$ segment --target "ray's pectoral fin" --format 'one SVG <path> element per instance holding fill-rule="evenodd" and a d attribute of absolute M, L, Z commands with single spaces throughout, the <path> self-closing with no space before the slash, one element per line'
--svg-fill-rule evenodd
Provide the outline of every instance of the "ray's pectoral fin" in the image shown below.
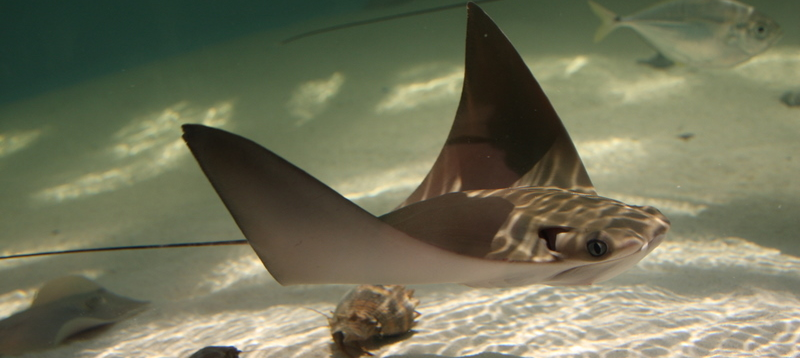
<path fill-rule="evenodd" d="M 464 193 L 459 192 L 446 194 L 409 205 L 384 215 L 380 219 L 395 228 L 415 238 L 451 252 L 479 258 L 486 258 L 491 251 L 492 239 L 508 218 L 515 205 L 500 197 L 469 197 Z"/>
<path fill-rule="evenodd" d="M 509 265 L 503 262 L 468 256 L 451 250 L 461 246 L 463 251 L 470 251 L 463 245 L 451 244 L 445 249 L 421 240 L 434 235 L 425 235 L 425 227 L 411 224 L 403 226 L 404 219 L 416 215 L 432 215 L 430 222 L 451 222 L 450 229 L 440 226 L 439 230 L 458 230 L 451 227 L 463 223 L 443 208 L 460 201 L 474 201 L 475 205 L 468 206 L 485 208 L 472 216 L 479 217 L 484 212 L 491 218 L 486 221 L 499 226 L 501 213 L 510 211 L 511 204 L 491 199 L 474 199 L 460 193 L 416 206 L 384 218 L 385 222 L 368 213 L 307 173 L 250 140 L 224 131 L 199 125 L 184 125 L 184 138 L 201 167 L 249 242 L 273 277 L 281 284 L 341 283 L 407 284 L 422 283 L 469 282 L 492 279 L 525 269 L 524 265 Z M 479 241 L 462 230 L 465 243 Z M 498 213 L 485 212 L 500 209 Z M 419 234 L 422 239 L 410 236 Z"/>
<path fill-rule="evenodd" d="M 434 165 L 421 185 L 402 205 L 406 205 L 450 192 L 483 189 L 495 189 L 522 186 L 551 186 L 594 195 L 594 187 L 566 130 L 544 92 L 512 44 L 492 20 L 476 5 L 471 2 L 468 6 L 468 17 L 465 62 L 465 76 L 460 103 L 449 135 Z"/>

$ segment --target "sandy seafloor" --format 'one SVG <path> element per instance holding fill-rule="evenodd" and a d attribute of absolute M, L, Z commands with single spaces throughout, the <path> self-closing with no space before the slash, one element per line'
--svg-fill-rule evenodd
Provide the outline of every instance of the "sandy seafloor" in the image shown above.
<path fill-rule="evenodd" d="M 380 357 L 702 357 L 800 357 L 800 220 L 800 108 L 789 108 L 777 100 L 784 91 L 800 87 L 800 29 L 792 16 L 800 12 L 799 3 L 772 1 L 759 6 L 783 24 L 786 34 L 776 47 L 746 64 L 729 70 L 696 70 L 680 66 L 663 72 L 635 64 L 635 59 L 650 56 L 650 49 L 629 31 L 617 31 L 599 45 L 590 42 L 597 21 L 582 3 L 551 4 L 511 0 L 483 6 L 518 48 L 556 107 L 577 145 L 600 194 L 632 203 L 655 205 L 671 218 L 673 227 L 668 239 L 638 266 L 608 282 L 586 287 L 535 286 L 507 289 L 475 289 L 453 284 L 415 286 L 421 314 L 415 336 L 373 352 Z M 3 254 L 101 246 L 239 239 L 243 238 L 179 138 L 181 123 L 198 122 L 215 125 L 256 140 L 300 166 L 376 214 L 392 209 L 425 175 L 449 129 L 457 104 L 463 60 L 464 12 L 455 10 L 317 36 L 280 47 L 276 41 L 292 34 L 349 19 L 325 19 L 277 32 L 259 34 L 0 107 L 0 221 Z M 184 357 L 207 345 L 236 345 L 245 357 L 329 357 L 331 339 L 324 316 L 309 309 L 328 313 L 351 285 L 281 286 L 274 281 L 248 246 L 227 247 L 103 253 L 0 261 L 0 317 L 25 309 L 43 281 L 66 274 L 83 274 L 119 294 L 152 302 L 147 310 L 88 338 L 24 357 Z"/>

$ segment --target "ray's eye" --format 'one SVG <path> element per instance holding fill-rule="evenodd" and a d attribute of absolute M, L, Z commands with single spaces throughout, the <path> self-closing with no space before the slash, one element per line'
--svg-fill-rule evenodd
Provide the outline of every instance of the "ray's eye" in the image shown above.
<path fill-rule="evenodd" d="M 605 242 L 597 239 L 592 239 L 587 242 L 587 250 L 591 256 L 595 257 L 599 257 L 604 255 L 608 252 L 608 247 Z"/>

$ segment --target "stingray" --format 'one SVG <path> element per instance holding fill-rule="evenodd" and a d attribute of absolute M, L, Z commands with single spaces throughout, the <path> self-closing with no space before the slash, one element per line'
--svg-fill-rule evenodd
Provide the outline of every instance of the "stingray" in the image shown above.
<path fill-rule="evenodd" d="M 397 284 L 460 283 L 477 287 L 504 287 L 534 284 L 565 285 L 585 285 L 609 279 L 633 266 L 661 242 L 670 226 L 668 219 L 653 207 L 629 205 L 597 194 L 571 139 L 547 97 L 509 40 L 481 8 L 471 2 L 468 7 L 464 85 L 452 128 L 435 163 L 421 184 L 396 210 L 376 218 L 312 176 L 253 141 L 225 131 L 196 124 L 183 125 L 183 137 L 200 166 L 267 270 L 281 285 L 308 284 Z"/>
<path fill-rule="evenodd" d="M 91 329 L 107 325 L 129 317 L 141 311 L 148 302 L 135 300 L 117 295 L 82 276 L 66 276 L 48 281 L 40 290 L 29 308 L 0 321 L 0 355 L 19 355 L 27 352 L 52 348 L 60 344 L 66 339 Z"/>

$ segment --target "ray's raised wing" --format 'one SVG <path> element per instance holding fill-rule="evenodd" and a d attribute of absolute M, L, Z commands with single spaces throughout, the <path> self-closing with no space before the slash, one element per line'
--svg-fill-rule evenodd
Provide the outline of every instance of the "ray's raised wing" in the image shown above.
<path fill-rule="evenodd" d="M 450 192 L 483 189 L 495 189 L 520 186 L 552 186 L 594 195 L 594 189 L 590 179 L 565 128 L 545 94 L 511 43 L 491 19 L 477 6 L 471 3 L 468 6 L 468 19 L 465 64 L 465 75 L 461 99 L 451 131 L 435 164 L 423 182 L 401 206 L 407 205 Z"/>

